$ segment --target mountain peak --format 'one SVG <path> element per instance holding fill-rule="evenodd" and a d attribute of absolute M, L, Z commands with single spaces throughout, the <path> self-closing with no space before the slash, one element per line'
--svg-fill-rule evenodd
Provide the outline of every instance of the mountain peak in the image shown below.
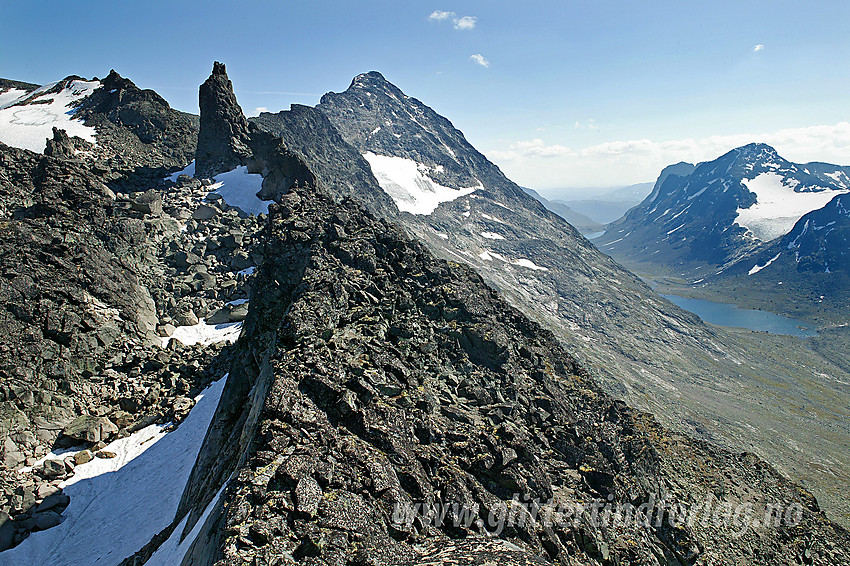
<path fill-rule="evenodd" d="M 367 72 L 359 74 L 352 80 L 352 86 L 361 84 L 367 82 L 381 82 L 388 83 L 389 81 L 378 71 L 372 71 Z"/>
<path fill-rule="evenodd" d="M 359 74 L 353 78 L 351 83 L 346 92 L 368 91 L 389 91 L 397 95 L 402 94 L 400 89 L 388 80 L 378 71 L 370 71 L 368 72 Z"/>
<path fill-rule="evenodd" d="M 760 160 L 781 158 L 773 147 L 765 143 L 755 142 L 737 148 L 733 151 L 738 159 L 742 158 L 751 160 L 755 159 Z"/>
<path fill-rule="evenodd" d="M 226 68 L 225 64 L 217 61 L 213 63 L 212 75 L 221 75 L 227 78 Z"/>

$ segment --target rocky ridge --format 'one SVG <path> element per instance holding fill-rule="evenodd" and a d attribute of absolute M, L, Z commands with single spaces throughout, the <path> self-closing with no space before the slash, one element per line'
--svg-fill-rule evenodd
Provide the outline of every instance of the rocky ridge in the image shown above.
<path fill-rule="evenodd" d="M 558 343 L 554 336 L 505 303 L 476 273 L 460 264 L 439 260 L 391 224 L 375 219 L 353 202 L 337 203 L 317 189 L 298 187 L 271 208 L 264 257 L 252 293 L 252 304 L 227 388 L 184 497 L 183 512 L 198 515 L 208 504 L 214 508 L 184 564 L 427 564 L 449 546 L 460 563 L 661 564 L 827 562 L 845 560 L 846 531 L 826 521 L 812 498 L 752 455 L 729 453 L 664 430 L 650 417 L 608 397 Z M 679 527 L 597 526 L 586 517 L 567 526 L 549 525 L 531 517 L 500 532 L 487 516 L 519 494 L 533 500 L 562 504 L 602 502 L 635 503 L 664 498 L 666 514 L 679 502 L 694 504 L 709 491 L 721 502 L 797 501 L 803 505 L 803 522 L 794 528 L 758 529 L 733 542 L 730 529 L 700 524 Z M 454 502 L 475 510 L 467 525 L 450 513 L 442 524 L 433 524 L 425 517 L 398 518 L 398 508 L 451 506 Z M 228 477 L 227 487 L 218 501 L 213 496 Z"/>
<path fill-rule="evenodd" d="M 138 233 L 129 253 L 113 255 L 148 290 L 156 311 L 155 335 L 196 317 L 242 317 L 227 301 L 246 298 L 250 286 L 237 266 L 261 263 L 243 338 L 236 349 L 214 359 L 215 350 L 181 349 L 173 339 L 168 364 L 134 309 L 148 312 L 146 300 L 118 316 L 128 317 L 113 347 L 134 344 L 117 367 L 110 358 L 102 373 L 133 399 L 144 399 L 137 411 L 118 405 L 133 425 L 147 418 L 180 420 L 174 396 L 230 369 L 231 377 L 172 527 L 186 514 L 185 534 L 204 509 L 213 506 L 204 531 L 185 560 L 195 563 L 412 563 L 458 560 L 475 563 L 689 563 L 751 560 L 753 563 L 832 563 L 846 559 L 847 533 L 824 518 L 811 496 L 750 455 L 736 455 L 664 431 L 650 418 L 606 396 L 552 335 L 504 303 L 472 270 L 439 260 L 394 225 L 375 219 L 318 176 L 276 137 L 250 131 L 244 164 L 270 179 L 268 195 L 281 203 L 265 218 L 251 218 L 209 193 L 210 181 L 183 177 L 131 195 L 105 186 L 102 173 L 92 167 L 85 142 L 56 133 L 44 157 L 30 152 L 12 155 L 2 173 L 10 179 L 8 193 L 44 194 L 22 207 L 11 200 L 5 209 L 28 220 L 26 231 L 62 225 L 79 241 L 69 212 L 55 203 L 70 192 L 69 200 L 101 229 L 125 221 Z M 741 543 L 728 527 L 703 524 L 620 528 L 583 521 L 574 525 L 551 526 L 531 519 L 497 533 L 486 515 L 506 502 L 513 492 L 558 502 L 643 502 L 657 493 L 668 516 L 676 503 L 697 501 L 703 489 L 725 502 L 800 503 L 800 523 L 748 531 Z M 54 523 L 67 502 L 42 475 L 61 471 L 66 475 L 76 462 L 43 463 L 31 476 L 9 475 L 20 499 L 35 504 L 15 517 L 0 516 L 0 533 L 14 543 L 31 531 Z M 123 434 L 113 400 L 99 390 L 99 366 L 68 380 L 95 389 L 91 407 L 61 429 L 96 449 L 98 442 Z M 394 518 L 398 503 L 478 505 L 471 522 L 434 524 L 426 517 Z M 60 282 L 85 260 L 51 242 L 48 252 L 35 253 L 23 271 Z M 113 261 L 111 254 L 126 236 L 86 241 L 87 253 Z M 125 564 L 141 564 L 164 539 L 158 535 Z M 192 376 L 175 380 L 176 364 L 184 360 Z M 77 391 L 67 395 L 75 406 L 91 399 Z M 77 312 L 75 303 L 61 294 L 63 312 Z M 27 415 L 25 398 L 5 398 Z M 43 250 L 44 244 L 21 240 L 20 248 Z M 24 381 L 0 372 L 3 382 L 18 386 Z M 220 499 L 214 495 L 232 477 Z M 72 280 L 85 287 L 87 275 Z"/>
<path fill-rule="evenodd" d="M 845 420 L 847 394 L 833 381 L 848 376 L 846 367 L 833 365 L 832 356 L 794 346 L 794 357 L 800 364 L 790 366 L 784 350 L 761 335 L 733 335 L 702 323 L 697 317 L 672 305 L 578 234 L 576 230 L 509 181 L 444 118 L 414 98 L 407 96 L 376 72 L 357 76 L 345 92 L 325 94 L 319 107 L 349 147 L 339 147 L 339 136 L 326 134 L 327 126 L 313 112 L 301 107 L 253 119 L 261 128 L 276 134 L 314 170 L 328 192 L 338 200 L 350 194 L 350 183 L 340 187 L 332 183 L 334 167 L 347 171 L 364 171 L 364 153 L 411 160 L 422 174 L 456 191 L 480 183 L 480 189 L 439 205 L 430 214 L 384 213 L 374 203 L 386 192 L 374 174 L 357 188 L 368 193 L 355 197 L 373 213 L 400 223 L 440 258 L 468 264 L 512 304 L 554 332 L 562 343 L 613 395 L 654 414 L 675 430 L 716 442 L 736 450 L 749 450 L 771 458 L 785 473 L 805 481 L 836 517 L 850 520 L 840 485 L 850 485 L 845 445 L 849 430 Z M 664 177 L 690 173 L 692 165 L 666 169 Z M 817 418 L 801 408 L 812 402 L 819 406 Z"/>

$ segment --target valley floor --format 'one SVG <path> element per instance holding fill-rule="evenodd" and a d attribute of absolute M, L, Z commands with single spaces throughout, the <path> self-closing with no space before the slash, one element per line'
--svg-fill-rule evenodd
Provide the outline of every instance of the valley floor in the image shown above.
<path fill-rule="evenodd" d="M 753 331 L 745 328 L 721 327 L 729 338 L 752 359 L 763 360 L 757 365 L 738 363 L 740 377 L 731 382 L 713 384 L 707 388 L 687 388 L 687 383 L 676 383 L 673 387 L 679 388 L 682 408 L 672 412 L 650 400 L 630 397 L 628 401 L 656 414 L 661 420 L 674 427 L 683 419 L 704 437 L 735 450 L 745 449 L 754 452 L 814 493 L 827 514 L 846 527 L 850 526 L 850 501 L 846 495 L 850 485 L 850 335 L 849 319 L 833 311 L 817 309 L 803 303 L 791 303 L 778 299 L 765 301 L 757 292 L 744 286 L 722 291 L 718 289 L 689 284 L 683 275 L 663 266 L 615 258 L 661 294 L 737 305 L 742 308 L 769 311 L 815 325 L 818 333 L 810 338 Z"/>

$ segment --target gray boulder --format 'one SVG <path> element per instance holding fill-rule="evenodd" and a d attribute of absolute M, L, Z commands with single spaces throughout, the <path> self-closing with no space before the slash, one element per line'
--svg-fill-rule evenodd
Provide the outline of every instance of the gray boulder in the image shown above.
<path fill-rule="evenodd" d="M 146 214 L 158 215 L 162 214 L 162 199 L 159 193 L 153 190 L 149 190 L 134 198 L 131 202 L 131 208 L 136 211 Z"/>
<path fill-rule="evenodd" d="M 81 415 L 63 430 L 63 434 L 72 439 L 90 443 L 96 443 L 102 440 L 106 440 L 112 435 L 118 432 L 118 427 L 111 422 L 108 418 L 89 415 Z"/>

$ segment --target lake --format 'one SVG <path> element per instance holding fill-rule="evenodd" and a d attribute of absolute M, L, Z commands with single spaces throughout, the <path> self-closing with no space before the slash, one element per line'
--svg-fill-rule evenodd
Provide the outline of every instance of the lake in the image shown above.
<path fill-rule="evenodd" d="M 718 303 L 701 299 L 686 298 L 675 295 L 662 295 L 676 305 L 697 315 L 704 321 L 714 325 L 745 328 L 756 331 L 763 331 L 774 334 L 790 335 L 801 337 L 810 337 L 817 335 L 817 326 L 808 322 L 776 314 L 768 311 L 745 309 L 729 303 Z"/>

